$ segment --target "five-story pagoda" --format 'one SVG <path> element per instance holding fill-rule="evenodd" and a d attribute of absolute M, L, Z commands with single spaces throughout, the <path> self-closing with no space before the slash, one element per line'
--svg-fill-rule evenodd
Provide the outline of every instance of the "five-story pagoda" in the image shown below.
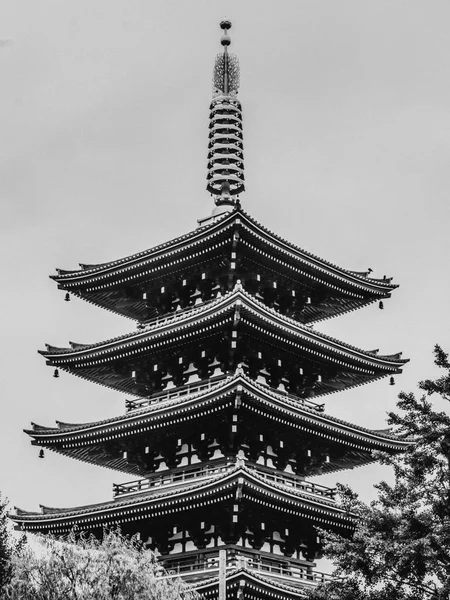
<path fill-rule="evenodd" d="M 210 120 L 207 187 L 217 204 L 211 217 L 201 220 L 194 231 L 154 248 L 123 259 L 99 265 L 82 265 L 79 271 L 60 271 L 53 277 L 61 290 L 136 321 L 138 329 L 127 335 L 90 345 L 71 343 L 66 349 L 49 346 L 41 352 L 58 377 L 60 369 L 127 394 L 124 414 L 102 421 L 75 425 L 58 422 L 56 428 L 34 425 L 28 432 L 33 444 L 71 457 L 129 474 L 133 481 L 113 486 L 113 499 L 104 503 L 67 509 L 42 507 L 39 514 L 16 509 L 16 527 L 33 532 L 68 533 L 73 526 L 101 535 L 103 528 L 119 525 L 125 533 L 139 533 L 143 541 L 161 557 L 163 564 L 188 578 L 206 599 L 219 597 L 219 553 L 226 554 L 226 569 L 221 571 L 221 581 L 226 580 L 227 598 L 303 598 L 305 587 L 323 579 L 313 570 L 322 548 L 316 527 L 351 533 L 353 518 L 335 505 L 334 490 L 308 481 L 309 477 L 373 462 L 372 451 L 400 452 L 407 444 L 384 431 L 368 430 L 327 415 L 321 396 L 399 373 L 405 361 L 399 356 L 361 350 L 315 331 L 311 324 L 388 298 L 395 287 L 389 279 L 379 280 L 337 267 L 288 243 L 263 227 L 240 208 L 239 194 L 244 191 L 243 142 L 241 105 L 238 99 L 239 69 L 237 58 L 228 52 L 230 22 L 221 22 L 223 51 L 215 60 Z"/>

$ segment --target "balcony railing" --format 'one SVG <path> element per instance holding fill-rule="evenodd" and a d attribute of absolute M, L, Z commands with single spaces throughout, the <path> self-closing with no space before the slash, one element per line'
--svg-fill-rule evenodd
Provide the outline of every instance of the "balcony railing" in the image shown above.
<path fill-rule="evenodd" d="M 257 472 L 258 476 L 262 477 L 267 481 L 269 481 L 308 493 L 326 498 L 332 500 L 334 500 L 336 493 L 336 489 L 327 487 L 319 484 L 304 480 L 300 480 L 294 475 L 286 473 L 263 471 L 258 470 Z"/>
<path fill-rule="evenodd" d="M 332 576 L 312 569 L 312 568 L 300 562 L 284 560 L 280 557 L 280 561 L 274 556 L 269 557 L 256 553 L 247 552 L 243 550 L 233 548 L 227 550 L 226 561 L 226 568 L 228 572 L 237 569 L 243 569 L 254 571 L 274 577 L 283 579 L 284 583 L 291 584 L 300 583 L 304 585 L 315 585 L 333 580 Z M 182 577 L 188 579 L 197 579 L 208 578 L 219 572 L 219 549 L 215 549 L 179 559 L 164 559 L 163 563 L 168 572 L 167 577 Z"/>
<path fill-rule="evenodd" d="M 125 495 L 134 494 L 143 492 L 164 486 L 174 486 L 186 482 L 190 482 L 201 478 L 205 478 L 225 472 L 230 467 L 229 463 L 222 462 L 216 465 L 206 466 L 190 469 L 170 471 L 165 471 L 147 478 L 119 484 L 113 484 L 113 493 L 115 498 Z"/>
<path fill-rule="evenodd" d="M 139 409 L 167 400 L 178 398 L 210 389 L 228 376 L 224 373 L 223 375 L 190 384 L 186 384 L 169 390 L 158 392 L 148 398 L 126 400 L 126 412 Z M 324 412 L 325 405 L 316 403 L 310 400 L 305 399 L 286 392 L 279 392 L 288 399 L 307 408 L 312 409 L 318 412 Z M 266 387 L 270 391 L 277 392 L 276 388 Z"/>
<path fill-rule="evenodd" d="M 220 381 L 226 378 L 225 373 L 224 375 L 190 384 L 183 385 L 173 389 L 157 393 L 148 398 L 133 400 L 126 400 L 126 408 L 127 412 L 135 410 L 167 400 L 178 398 L 210 389 Z"/>
<path fill-rule="evenodd" d="M 115 498 L 127 495 L 140 493 L 164 486 L 173 486 L 181 484 L 185 482 L 191 482 L 203 478 L 207 478 L 224 472 L 236 463 L 234 460 L 225 462 L 213 463 L 189 469 L 166 471 L 156 474 L 144 479 L 135 480 L 121 484 L 113 484 L 113 493 Z M 258 468 L 247 462 L 246 466 L 255 472 L 257 476 L 267 481 L 306 493 L 328 499 L 333 501 L 336 493 L 335 488 L 331 488 L 311 482 L 300 479 L 294 475 L 277 471 L 275 472 Z"/>
<path fill-rule="evenodd" d="M 194 310 L 199 308 L 199 305 L 192 304 L 192 305 L 182 308 L 181 309 L 181 305 L 178 310 L 173 310 L 169 312 L 159 315 L 150 318 L 143 321 L 139 322 L 138 326 L 138 330 L 144 330 L 151 327 L 164 324 L 169 323 L 190 312 L 194 313 Z M 202 307 L 212 302 L 216 298 L 212 298 L 201 302 Z"/>

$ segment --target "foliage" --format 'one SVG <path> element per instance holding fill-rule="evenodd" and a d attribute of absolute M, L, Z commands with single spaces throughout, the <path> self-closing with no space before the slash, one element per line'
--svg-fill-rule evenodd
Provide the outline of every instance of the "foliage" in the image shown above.
<path fill-rule="evenodd" d="M 0 590 L 4 587 L 9 580 L 10 572 L 10 568 L 11 546 L 7 518 L 7 502 L 0 497 Z"/>
<path fill-rule="evenodd" d="M 310 594 L 313 600 L 353 599 L 376 600 L 417 600 L 426 599 L 441 600 L 450 598 L 450 415 L 435 411 L 429 399 L 432 394 L 438 394 L 445 400 L 450 400 L 450 364 L 447 356 L 438 345 L 435 351 L 435 364 L 446 372 L 440 378 L 419 382 L 419 388 L 425 393 L 418 399 L 411 393 L 400 393 L 397 406 L 400 412 L 389 414 L 388 424 L 395 426 L 396 433 L 414 441 L 405 453 L 394 456 L 379 453 L 378 458 L 383 464 L 393 466 L 395 481 L 392 486 L 383 481 L 377 485 L 378 498 L 368 506 L 361 502 L 349 488 L 343 486 L 339 488 L 340 501 L 345 509 L 358 515 L 353 538 L 347 539 L 335 534 L 324 533 L 326 540 L 326 555 L 333 560 L 337 568 L 335 574 L 343 578 L 330 584 L 321 586 Z"/>
<path fill-rule="evenodd" d="M 16 542 L 11 536 L 10 531 L 10 523 L 8 517 L 7 510 L 8 504 L 7 500 L 2 498 L 0 493 L 0 598 L 1 596 L 1 592 L 11 579 L 12 570 L 12 566 L 11 562 L 15 554 L 23 548 L 25 542 L 24 538 Z"/>
<path fill-rule="evenodd" d="M 38 536 L 38 543 L 35 549 L 29 543 L 21 553 L 13 558 L 12 580 L 5 590 L 5 599 L 10 600 L 171 600 L 195 600 L 199 596 L 187 587 L 179 578 L 165 577 L 166 573 L 156 560 L 154 554 L 149 550 L 145 549 L 136 537 L 128 539 L 118 531 L 105 532 L 101 542 L 92 536 L 81 535 L 73 531 L 64 542 L 50 536 Z"/>

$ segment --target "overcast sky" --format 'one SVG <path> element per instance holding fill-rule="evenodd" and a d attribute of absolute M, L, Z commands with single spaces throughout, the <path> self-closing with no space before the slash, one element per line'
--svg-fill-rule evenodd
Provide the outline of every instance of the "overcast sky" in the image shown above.
<path fill-rule="evenodd" d="M 374 277 L 392 276 L 400 286 L 382 312 L 375 305 L 318 325 L 317 329 L 367 350 L 379 348 L 381 353 L 403 352 L 411 360 L 392 388 L 386 380 L 325 398 L 326 412 L 371 428 L 384 428 L 386 412 L 394 407 L 399 390 L 415 390 L 417 380 L 436 375 L 431 353 L 435 342 L 450 350 L 449 284 L 450 96 L 450 4 L 446 1 L 345 0 L 218 1 L 125 0 L 4 0 L 0 7 L 0 121 L 1 275 L 1 358 L 0 489 L 14 505 L 35 511 L 39 505 L 69 506 L 111 499 L 113 483 L 132 478 L 48 453 L 43 461 L 22 431 L 31 421 L 50 426 L 57 420 L 80 423 L 122 414 L 125 396 L 64 373 L 56 381 L 37 350 L 47 342 L 65 347 L 68 341 L 91 343 L 133 330 L 134 323 L 76 299 L 67 304 L 48 276 L 56 269 L 112 260 L 153 246 L 196 228 L 196 220 L 211 213 L 213 203 L 205 189 L 208 117 L 214 56 L 220 49 L 220 19 L 232 19 L 232 50 L 240 57 L 247 192 L 241 196 L 243 207 L 263 225 L 303 248 L 350 270 L 373 269 Z M 387 474 L 377 465 L 336 477 L 352 483 L 365 499 L 373 497 L 372 484 Z"/>

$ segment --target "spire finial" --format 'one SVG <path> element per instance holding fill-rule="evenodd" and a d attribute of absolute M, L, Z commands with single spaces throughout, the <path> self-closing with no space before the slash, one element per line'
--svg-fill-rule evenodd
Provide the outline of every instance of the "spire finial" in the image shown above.
<path fill-rule="evenodd" d="M 229 60 L 228 53 L 228 47 L 231 43 L 231 39 L 228 34 L 228 30 L 230 29 L 232 25 L 230 21 L 225 20 L 220 23 L 220 26 L 224 32 L 221 38 L 221 43 L 224 49 L 223 58 L 223 86 L 222 88 L 225 95 L 228 95 L 229 87 L 229 81 L 228 64 Z"/>
<path fill-rule="evenodd" d="M 244 191 L 242 118 L 241 105 L 237 97 L 239 86 L 239 64 L 237 56 L 228 52 L 231 41 L 228 32 L 232 25 L 229 20 L 224 20 L 219 24 L 223 32 L 221 39 L 223 53 L 218 54 L 215 61 L 213 76 L 213 98 L 210 108 L 210 127 L 208 161 L 208 182 L 207 189 L 214 197 L 216 205 L 221 206 L 221 210 L 232 210 L 239 202 L 237 195 Z"/>

